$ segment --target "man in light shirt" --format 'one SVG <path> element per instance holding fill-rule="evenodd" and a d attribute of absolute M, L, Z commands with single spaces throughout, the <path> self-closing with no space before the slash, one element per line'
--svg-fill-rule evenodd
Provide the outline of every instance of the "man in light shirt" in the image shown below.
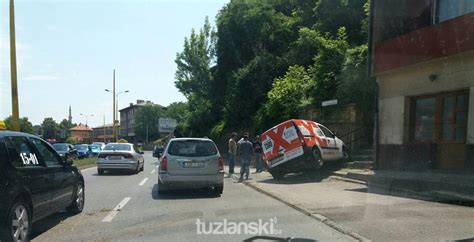
<path fill-rule="evenodd" d="M 237 144 L 235 140 L 237 137 L 237 133 L 233 132 L 235 133 L 232 133 L 231 137 L 228 142 L 229 151 L 228 149 L 229 155 L 229 176 L 234 173 L 234 168 L 236 159 L 237 149 Z"/>

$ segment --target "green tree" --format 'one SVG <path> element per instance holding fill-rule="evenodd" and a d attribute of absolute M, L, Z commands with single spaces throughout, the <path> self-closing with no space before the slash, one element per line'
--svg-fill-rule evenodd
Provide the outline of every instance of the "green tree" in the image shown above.
<path fill-rule="evenodd" d="M 23 132 L 27 133 L 34 134 L 33 126 L 31 122 L 29 121 L 27 117 L 22 117 L 24 118 L 20 118 L 20 131 Z M 11 115 L 4 120 L 6 127 L 7 130 L 13 130 L 12 119 Z"/>
<path fill-rule="evenodd" d="M 59 129 L 61 130 L 65 130 L 66 134 L 66 137 L 69 137 L 70 135 L 70 129 L 75 126 L 74 125 L 66 119 L 63 119 L 59 124 Z"/>
<path fill-rule="evenodd" d="M 159 119 L 161 117 L 163 117 L 164 111 L 162 106 L 156 105 L 148 104 L 143 106 L 136 110 L 135 118 L 134 123 L 135 132 L 138 137 L 145 141 L 148 135 L 148 141 L 152 141 L 158 138 L 160 134 L 158 129 Z"/>
<path fill-rule="evenodd" d="M 57 137 L 57 135 L 59 130 L 59 126 L 53 118 L 49 117 L 44 119 L 41 125 L 42 127 L 43 138 L 46 139 L 58 138 Z"/>
<path fill-rule="evenodd" d="M 267 102 L 262 107 L 257 116 L 257 122 L 261 128 L 263 128 L 274 125 L 282 121 L 293 118 L 297 118 L 301 110 L 302 110 L 311 104 L 311 98 L 308 91 L 311 86 L 312 81 L 312 76 L 306 71 L 304 67 L 298 66 L 291 66 L 283 77 L 276 79 L 267 95 Z"/>

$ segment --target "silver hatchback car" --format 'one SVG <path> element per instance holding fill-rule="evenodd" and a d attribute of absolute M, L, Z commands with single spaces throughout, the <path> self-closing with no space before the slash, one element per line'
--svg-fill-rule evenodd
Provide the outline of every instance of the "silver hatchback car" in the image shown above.
<path fill-rule="evenodd" d="M 105 171 L 110 170 L 128 170 L 137 173 L 144 170 L 144 161 L 143 152 L 139 151 L 135 145 L 128 143 L 108 143 L 104 148 L 98 155 L 97 163 L 97 170 L 99 175 L 103 175 Z"/>
<path fill-rule="evenodd" d="M 161 193 L 168 190 L 177 189 L 204 188 L 212 188 L 214 192 L 218 195 L 222 194 L 224 183 L 224 171 L 223 173 L 224 160 L 221 156 L 214 142 L 210 139 L 190 138 L 175 138 L 170 140 L 161 158 L 158 176 L 158 192 Z"/>

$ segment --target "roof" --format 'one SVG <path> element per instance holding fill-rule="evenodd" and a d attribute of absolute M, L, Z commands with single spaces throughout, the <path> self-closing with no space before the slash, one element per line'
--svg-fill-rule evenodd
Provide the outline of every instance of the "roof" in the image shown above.
<path fill-rule="evenodd" d="M 81 124 L 78 125 L 70 129 L 70 131 L 92 131 L 92 129 L 88 126 Z"/>
<path fill-rule="evenodd" d="M 31 134 L 21 132 L 11 131 L 6 131 L 0 130 L 0 137 L 11 136 L 24 136 L 33 137 L 40 138 L 36 136 Z"/>
<path fill-rule="evenodd" d="M 190 140 L 205 141 L 212 141 L 211 139 L 205 138 L 195 138 L 187 137 L 189 138 L 183 137 L 181 138 L 173 138 L 169 141 L 177 141 Z"/>

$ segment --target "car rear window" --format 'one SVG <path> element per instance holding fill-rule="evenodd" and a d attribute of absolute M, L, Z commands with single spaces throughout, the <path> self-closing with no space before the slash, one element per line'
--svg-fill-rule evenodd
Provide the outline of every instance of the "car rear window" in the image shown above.
<path fill-rule="evenodd" d="M 175 156 L 196 157 L 216 155 L 218 152 L 215 145 L 212 141 L 192 140 L 182 140 L 176 141 L 171 142 L 168 151 L 169 154 Z"/>
<path fill-rule="evenodd" d="M 112 150 L 116 151 L 114 150 L 125 151 L 130 151 L 131 149 L 131 145 L 127 144 L 109 144 L 105 146 L 104 150 Z"/>
<path fill-rule="evenodd" d="M 58 151 L 67 151 L 67 145 L 65 144 L 54 144 L 52 145 L 55 150 Z"/>

